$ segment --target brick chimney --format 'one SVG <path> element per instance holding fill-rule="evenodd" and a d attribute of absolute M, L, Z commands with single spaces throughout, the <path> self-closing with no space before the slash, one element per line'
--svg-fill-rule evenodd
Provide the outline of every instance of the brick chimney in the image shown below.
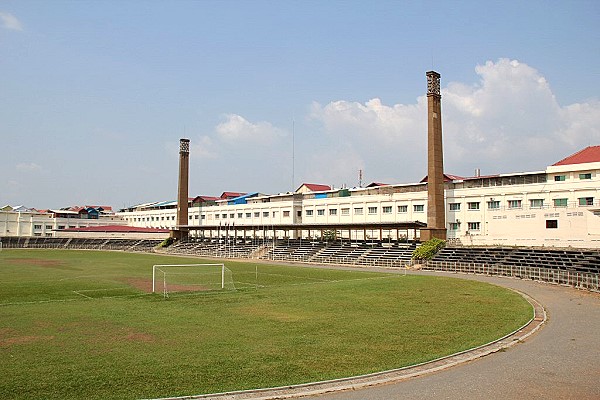
<path fill-rule="evenodd" d="M 175 229 L 171 233 L 172 237 L 179 240 L 187 238 L 188 234 L 187 224 L 189 226 L 188 217 L 188 213 L 189 171 L 189 145 L 190 139 L 180 139 L 179 166 L 178 194 L 177 201 L 177 224 Z"/>
<path fill-rule="evenodd" d="M 427 218 L 427 228 L 421 230 L 421 240 L 424 241 L 434 238 L 446 240 L 444 189 L 443 148 L 442 139 L 441 104 L 440 83 L 440 74 L 434 71 L 426 72 L 427 83 L 428 121 L 428 170 L 427 179 L 428 195 Z"/>

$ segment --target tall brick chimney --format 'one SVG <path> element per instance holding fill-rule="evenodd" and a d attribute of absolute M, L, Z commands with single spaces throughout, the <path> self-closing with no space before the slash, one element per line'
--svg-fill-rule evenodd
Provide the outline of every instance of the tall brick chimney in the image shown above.
<path fill-rule="evenodd" d="M 434 71 L 430 71 L 426 72 L 427 82 L 428 122 L 428 170 L 427 179 L 428 195 L 427 218 L 427 228 L 421 230 L 421 240 L 424 241 L 434 238 L 446 240 L 444 189 L 443 148 L 442 139 L 441 104 L 440 83 L 440 74 Z"/>
<path fill-rule="evenodd" d="M 177 224 L 175 229 L 171 233 L 172 237 L 179 240 L 187 238 L 188 234 L 188 229 L 185 227 L 189 224 L 188 220 L 188 216 L 189 168 L 189 145 L 190 139 L 180 139 L 179 166 L 178 194 L 177 203 Z"/>

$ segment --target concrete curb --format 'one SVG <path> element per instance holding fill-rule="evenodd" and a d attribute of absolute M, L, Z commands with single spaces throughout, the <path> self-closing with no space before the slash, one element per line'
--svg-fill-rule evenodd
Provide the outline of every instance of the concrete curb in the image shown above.
<path fill-rule="evenodd" d="M 487 344 L 455 354 L 424 363 L 401 368 L 364 375 L 325 381 L 279 387 L 220 393 L 178 397 L 164 398 L 159 400 L 187 400 L 204 399 L 227 400 L 243 400 L 247 399 L 260 400 L 286 399 L 303 397 L 341 391 L 355 390 L 377 385 L 393 383 L 442 370 L 480 358 L 511 347 L 523 341 L 540 329 L 547 319 L 547 315 L 543 306 L 537 301 L 524 293 L 516 291 L 528 301 L 534 308 L 534 316 L 530 321 L 517 330 L 501 338 Z"/>

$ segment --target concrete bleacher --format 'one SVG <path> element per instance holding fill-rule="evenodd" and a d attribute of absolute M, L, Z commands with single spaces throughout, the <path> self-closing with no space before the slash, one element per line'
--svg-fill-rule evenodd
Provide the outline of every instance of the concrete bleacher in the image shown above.
<path fill-rule="evenodd" d="M 228 240 L 224 239 L 191 239 L 186 241 L 180 242 L 173 245 L 165 250 L 170 254 L 174 254 L 200 256 L 223 258 L 252 258 L 252 254 L 256 253 L 261 248 L 268 245 L 264 242 L 257 242 L 249 240 L 235 239 Z"/>
<path fill-rule="evenodd" d="M 362 242 L 348 242 L 338 241 L 330 242 L 299 240 L 286 240 L 277 242 L 274 247 L 264 254 L 261 258 L 269 260 L 299 262 L 334 264 L 351 265 L 381 266 L 402 267 L 409 264 L 413 251 L 417 244 L 400 243 Z"/>
<path fill-rule="evenodd" d="M 466 262 L 494 266 L 522 266 L 595 273 L 600 273 L 600 251 L 588 250 L 521 248 L 495 247 L 491 248 L 477 247 L 445 247 L 431 260 L 437 262 Z"/>
<path fill-rule="evenodd" d="M 189 240 L 175 244 L 163 250 L 170 254 L 223 258 L 256 259 L 276 261 L 351 265 L 402 267 L 410 265 L 413 251 L 417 248 L 417 243 L 381 242 L 318 241 L 312 240 L 291 239 L 272 241 L 235 238 L 219 239 L 192 238 Z M 435 262 L 458 263 L 469 263 L 487 266 L 510 267 L 529 267 L 549 269 L 560 271 L 575 271 L 596 274 L 600 274 L 600 251 L 596 250 L 495 247 L 476 247 L 446 246 L 431 260 Z M 160 244 L 162 240 L 146 239 L 115 239 L 28 237 L 1 237 L 3 248 L 36 248 L 113 250 L 139 252 L 151 252 Z"/>
<path fill-rule="evenodd" d="M 4 248 L 18 248 L 41 249 L 75 249 L 98 250 L 114 250 L 144 252 L 151 252 L 163 240 L 153 239 L 113 239 L 91 238 L 64 238 L 42 237 L 2 237 L 0 239 Z"/>

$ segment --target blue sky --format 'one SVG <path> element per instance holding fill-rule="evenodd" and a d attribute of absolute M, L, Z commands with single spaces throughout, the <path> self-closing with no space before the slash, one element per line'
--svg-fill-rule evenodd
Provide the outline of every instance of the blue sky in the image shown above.
<path fill-rule="evenodd" d="M 107 204 L 117 208 L 146 201 L 170 200 L 176 198 L 179 137 L 191 138 L 190 194 L 218 195 L 224 191 L 275 193 L 293 190 L 303 182 L 356 187 L 360 168 L 366 182 L 407 183 L 420 180 L 426 174 L 426 71 L 433 69 L 442 74 L 442 105 L 446 172 L 470 177 L 478 167 L 485 174 L 540 170 L 587 145 L 600 145 L 600 3 L 596 1 L 494 2 L 468 1 L 430 2 L 370 1 L 38 1 L 0 1 L 0 203 L 45 208 L 84 204 Z"/>

